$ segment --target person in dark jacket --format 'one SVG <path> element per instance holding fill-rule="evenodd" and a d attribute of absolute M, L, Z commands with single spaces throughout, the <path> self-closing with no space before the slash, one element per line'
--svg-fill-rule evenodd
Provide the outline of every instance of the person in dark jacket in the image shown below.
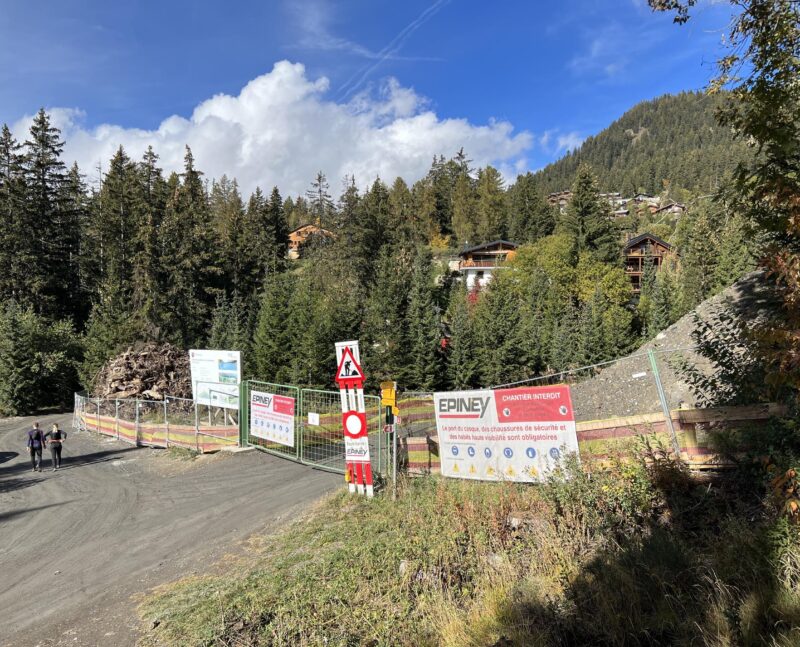
<path fill-rule="evenodd" d="M 32 471 L 42 471 L 41 462 L 42 464 L 42 451 L 46 444 L 44 434 L 39 427 L 39 423 L 35 422 L 33 428 L 27 432 L 27 445 L 30 455 L 32 467 Z"/>
<path fill-rule="evenodd" d="M 58 424 L 53 424 L 50 431 L 45 434 L 45 441 L 49 444 L 51 456 L 52 470 L 55 471 L 59 469 L 61 465 L 61 460 L 62 444 L 67 436 L 66 432 L 60 430 Z"/>

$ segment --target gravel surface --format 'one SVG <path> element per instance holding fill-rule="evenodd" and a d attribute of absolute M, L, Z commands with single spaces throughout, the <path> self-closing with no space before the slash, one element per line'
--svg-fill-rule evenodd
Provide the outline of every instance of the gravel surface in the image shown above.
<path fill-rule="evenodd" d="M 772 293 L 766 284 L 762 273 L 755 271 L 716 296 L 709 299 L 627 357 L 592 373 L 579 374 L 580 381 L 571 388 L 577 421 L 593 420 L 660 412 L 661 405 L 647 352 L 651 349 L 655 350 L 658 369 L 670 409 L 696 406 L 695 397 L 674 366 L 676 361 L 681 356 L 707 372 L 711 367 L 706 360 L 690 350 L 671 351 L 675 349 L 686 349 L 696 345 L 691 333 L 695 330 L 695 315 L 706 320 L 716 309 L 723 308 L 749 322 L 764 315 Z"/>
<path fill-rule="evenodd" d="M 183 461 L 165 456 L 166 451 L 135 447 L 89 433 L 71 431 L 71 414 L 38 418 L 45 429 L 54 421 L 70 433 L 63 450 L 63 469 L 50 472 L 49 450 L 45 450 L 44 472 L 32 473 L 25 445 L 25 433 L 34 419 L 17 418 L 0 421 L 0 634 L 0 645 L 31 645 L 128 646 L 136 643 L 138 624 L 133 596 L 187 574 L 208 572 L 214 562 L 229 553 L 243 552 L 245 538 L 293 518 L 303 507 L 341 484 L 342 478 L 255 451 Z"/>

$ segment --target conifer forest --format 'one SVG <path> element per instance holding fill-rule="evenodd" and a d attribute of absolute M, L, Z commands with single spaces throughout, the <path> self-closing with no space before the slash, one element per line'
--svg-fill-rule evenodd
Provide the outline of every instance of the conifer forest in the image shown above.
<path fill-rule="evenodd" d="M 42 109 L 23 142 L 4 125 L 0 139 L 0 410 L 13 414 L 68 402 L 74 389 L 89 387 L 105 361 L 136 342 L 163 341 L 184 349 L 203 347 L 242 350 L 246 376 L 294 385 L 331 385 L 334 340 L 360 338 L 368 375 L 374 382 L 390 378 L 409 390 L 489 386 L 608 360 L 627 353 L 754 267 L 759 243 L 735 208 L 717 195 L 738 162 L 753 154 L 713 121 L 719 98 L 686 92 L 641 104 L 561 161 L 507 183 L 495 167 L 473 168 L 467 150 L 433 158 L 428 175 L 410 185 L 402 178 L 375 178 L 362 187 L 363 178 L 328 178 L 321 169 L 303 195 L 283 195 L 278 187 L 261 187 L 244 196 L 234 177 L 207 178 L 187 146 L 182 172 L 165 174 L 152 147 L 138 160 L 121 148 L 103 166 L 99 181 L 87 182 L 85 170 L 64 163 L 62 135 Z M 507 268 L 486 285 L 469 290 L 447 263 L 465 247 L 503 239 L 520 244 Z M 669 242 L 679 252 L 657 272 L 646 260 L 640 293 L 634 295 L 622 261 L 624 240 L 645 231 Z M 642 193 L 686 206 L 684 214 L 657 213 L 634 201 L 624 214 L 614 213 L 605 192 Z M 294 260 L 287 257 L 290 231 L 311 223 L 325 232 L 305 239 Z M 548 199 L 549 193 L 571 189 L 571 201 L 561 208 Z"/>

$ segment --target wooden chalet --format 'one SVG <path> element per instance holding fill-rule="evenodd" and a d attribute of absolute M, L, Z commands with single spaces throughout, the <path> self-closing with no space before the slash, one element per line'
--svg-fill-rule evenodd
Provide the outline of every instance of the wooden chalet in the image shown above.
<path fill-rule="evenodd" d="M 309 238 L 316 235 L 323 236 L 327 238 L 334 238 L 333 233 L 314 224 L 305 224 L 289 233 L 288 258 L 293 259 L 299 259 L 302 245 L 307 242 Z"/>
<path fill-rule="evenodd" d="M 634 293 L 638 294 L 641 290 L 641 283 L 645 264 L 645 260 L 648 255 L 652 257 L 654 267 L 658 272 L 666 257 L 673 253 L 673 246 L 653 234 L 643 233 L 628 240 L 623 249 L 625 273 L 630 277 Z"/>
<path fill-rule="evenodd" d="M 510 258 L 518 247 L 518 244 L 503 240 L 497 240 L 465 249 L 459 254 L 458 270 L 464 277 L 468 290 L 476 286 L 483 286 L 490 280 L 493 273 L 502 267 L 506 260 Z"/>

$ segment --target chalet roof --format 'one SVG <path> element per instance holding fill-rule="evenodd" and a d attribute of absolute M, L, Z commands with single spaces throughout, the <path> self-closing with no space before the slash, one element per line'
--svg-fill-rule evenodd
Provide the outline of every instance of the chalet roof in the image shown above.
<path fill-rule="evenodd" d="M 623 250 L 627 250 L 646 240 L 650 240 L 663 246 L 670 250 L 672 249 L 672 245 L 660 238 L 652 234 L 645 232 L 627 241 Z"/>
<path fill-rule="evenodd" d="M 502 240 L 496 240 L 489 242 L 485 243 L 469 248 L 463 250 L 458 254 L 461 256 L 483 250 L 498 245 L 504 245 L 510 247 L 512 250 L 517 248 L 519 245 L 513 242 Z"/>
<path fill-rule="evenodd" d="M 298 227 L 290 232 L 289 235 L 291 235 L 306 229 L 311 228 L 316 231 L 325 232 L 323 233 L 332 234 L 330 231 L 320 227 L 315 224 L 311 223 L 307 223 Z"/>

